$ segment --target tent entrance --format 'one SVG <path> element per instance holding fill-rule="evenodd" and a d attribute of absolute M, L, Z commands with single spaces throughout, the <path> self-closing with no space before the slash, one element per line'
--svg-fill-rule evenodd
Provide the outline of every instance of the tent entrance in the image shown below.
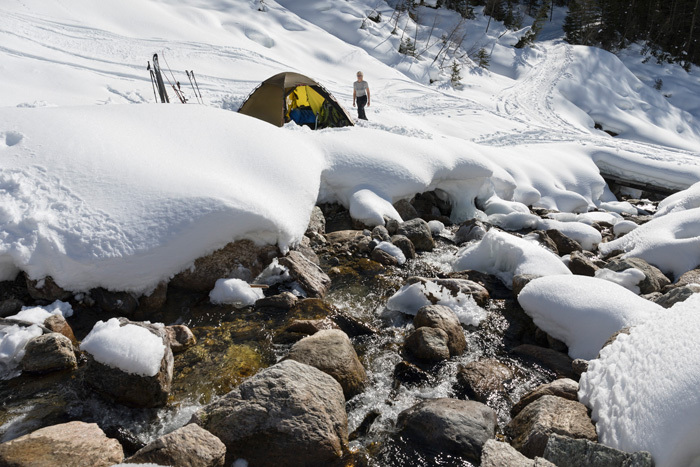
<path fill-rule="evenodd" d="M 309 85 L 299 85 L 286 91 L 286 100 L 285 104 L 286 110 L 286 120 L 295 122 L 299 125 L 307 125 L 313 128 L 317 128 L 322 107 L 326 99 Z"/>

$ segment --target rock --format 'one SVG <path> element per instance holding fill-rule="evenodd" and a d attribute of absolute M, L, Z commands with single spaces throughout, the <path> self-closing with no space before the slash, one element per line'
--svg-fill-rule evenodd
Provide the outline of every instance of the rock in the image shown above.
<path fill-rule="evenodd" d="M 31 373 L 44 373 L 77 368 L 77 361 L 72 342 L 68 337 L 58 333 L 53 332 L 35 337 L 28 341 L 25 347 L 25 354 L 21 361 L 22 370 Z"/>
<path fill-rule="evenodd" d="M 398 230 L 400 223 L 397 219 L 392 218 L 385 216 L 383 216 L 384 222 L 385 222 L 385 226 L 390 235 L 394 236 Z"/>
<path fill-rule="evenodd" d="M 322 271 L 319 267 L 305 257 L 301 253 L 294 251 L 290 251 L 288 255 L 279 259 L 279 264 L 287 268 L 292 279 L 298 282 L 302 289 L 306 292 L 307 296 L 312 297 L 322 298 L 328 290 L 331 284 L 331 280 L 326 273 Z"/>
<path fill-rule="evenodd" d="M 477 219 L 469 219 L 461 224 L 455 235 L 454 242 L 458 245 L 471 241 L 481 240 L 490 228 L 490 226 Z"/>
<path fill-rule="evenodd" d="M 547 233 L 546 231 L 540 230 L 535 230 L 526 236 L 533 238 L 540 244 L 547 249 L 558 256 L 560 255 L 557 245 Z"/>
<path fill-rule="evenodd" d="M 195 424 L 189 424 L 159 438 L 148 444 L 126 460 L 126 463 L 137 464 L 143 464 L 148 463 L 181 467 L 223 467 L 226 453 L 226 447 L 217 437 Z"/>
<path fill-rule="evenodd" d="M 450 357 L 450 351 L 448 345 L 449 336 L 442 329 L 429 327 L 420 327 L 412 332 L 406 339 L 405 344 L 406 350 L 417 359 L 429 362 L 433 362 L 445 360 Z"/>
<path fill-rule="evenodd" d="M 139 297 L 138 303 L 140 309 L 147 311 L 155 311 L 161 309 L 165 304 L 167 299 L 168 283 L 166 282 L 160 282 L 150 294 Z"/>
<path fill-rule="evenodd" d="M 319 206 L 314 206 L 311 213 L 309 223 L 305 235 L 310 236 L 315 233 L 316 234 L 324 234 L 326 227 L 326 220 L 324 216 L 323 212 Z"/>
<path fill-rule="evenodd" d="M 640 269 L 645 275 L 645 279 L 638 284 L 641 294 L 647 294 L 660 291 L 665 287 L 671 283 L 670 281 L 659 269 L 640 258 L 629 257 L 631 258 L 617 258 L 607 263 L 606 268 L 616 272 L 620 272 L 632 268 Z"/>
<path fill-rule="evenodd" d="M 630 334 L 631 328 L 630 326 L 621 329 L 612 334 L 606 341 L 601 348 L 601 350 L 606 347 L 612 344 L 620 334 Z M 599 356 L 600 354 L 600 350 L 598 355 Z"/>
<path fill-rule="evenodd" d="M 513 294 L 516 298 L 524 287 L 531 281 L 542 276 L 531 274 L 518 274 L 513 277 L 512 284 L 512 288 Z"/>
<path fill-rule="evenodd" d="M 406 199 L 402 199 L 393 204 L 393 206 L 399 214 L 403 220 L 403 221 L 407 221 L 419 218 L 419 214 L 413 205 Z"/>
<path fill-rule="evenodd" d="M 449 278 L 464 280 L 468 280 L 474 283 L 482 289 L 486 294 L 486 302 L 482 305 L 476 295 L 474 297 L 480 306 L 485 307 L 489 298 L 498 299 L 511 299 L 513 295 L 512 289 L 507 287 L 506 286 L 501 279 L 494 275 L 486 274 L 478 271 L 470 270 L 464 270 L 466 271 L 452 272 L 447 274 Z"/>
<path fill-rule="evenodd" d="M 428 192 L 420 193 L 416 194 L 411 203 L 418 213 L 419 217 L 429 220 L 438 219 L 447 216 L 448 218 L 451 211 L 451 204 L 447 201 L 448 197 L 442 192 L 444 199 L 437 195 L 435 191 L 430 191 Z"/>
<path fill-rule="evenodd" d="M 223 278 L 237 278 L 249 282 L 263 271 L 279 253 L 277 246 L 267 245 L 259 246 L 250 240 L 240 240 L 230 243 L 208 255 L 195 260 L 194 265 L 176 275 L 170 283 L 172 286 L 195 291 L 208 292 L 213 289 L 217 280 Z"/>
<path fill-rule="evenodd" d="M 350 340 L 343 331 L 334 329 L 320 331 L 310 336 L 304 338 L 294 344 L 286 358 L 310 365 L 333 377 L 342 387 L 347 400 L 363 391 L 367 382 L 367 376 L 364 368 L 359 360 Z"/>
<path fill-rule="evenodd" d="M 165 405 L 171 389 L 173 374 L 174 361 L 169 339 L 165 327 L 139 322 L 133 322 L 121 317 L 119 323 L 121 327 L 130 324 L 142 327 L 159 337 L 165 346 L 165 350 L 158 373 L 153 376 L 145 376 L 126 372 L 118 368 L 109 366 L 98 362 L 88 353 L 88 361 L 84 373 L 84 379 L 86 383 L 107 399 L 132 407 L 159 407 Z"/>
<path fill-rule="evenodd" d="M 322 319 L 311 319 L 301 320 L 299 319 L 293 320 L 285 330 L 286 332 L 290 332 L 308 335 L 313 335 L 323 330 L 340 329 L 335 322 L 332 321 L 330 317 L 327 317 Z"/>
<path fill-rule="evenodd" d="M 700 284 L 688 284 L 672 289 L 665 294 L 657 298 L 654 302 L 666 308 L 671 308 L 675 304 L 684 301 L 694 294 L 696 293 L 700 293 Z"/>
<path fill-rule="evenodd" d="M 482 286 L 476 282 L 468 279 L 458 278 L 434 279 L 429 279 L 416 276 L 407 278 L 406 285 L 414 284 L 419 282 L 423 283 L 432 282 L 448 290 L 453 297 L 461 295 L 470 295 L 480 307 L 486 307 L 490 299 L 489 292 Z M 436 304 L 438 300 L 435 297 L 427 296 L 431 303 Z"/>
<path fill-rule="evenodd" d="M 54 282 L 53 278 L 49 277 L 39 280 L 32 280 L 27 277 L 26 282 L 27 290 L 31 298 L 35 300 L 44 300 L 49 302 L 53 302 L 57 300 L 66 301 L 72 296 L 72 293 L 63 289 Z"/>
<path fill-rule="evenodd" d="M 181 325 L 172 325 L 165 328 L 171 350 L 176 353 L 181 352 L 195 345 L 197 341 L 192 331 L 187 326 Z"/>
<path fill-rule="evenodd" d="M 484 444 L 481 460 L 481 467 L 556 467 L 556 465 L 540 457 L 534 459 L 529 459 L 507 443 L 502 442 L 491 439 Z M 562 466 L 569 464 L 560 464 Z"/>
<path fill-rule="evenodd" d="M 404 235 L 393 235 L 389 240 L 402 251 L 407 260 L 409 259 L 413 259 L 416 257 L 416 253 L 415 248 L 413 244 L 410 239 Z"/>
<path fill-rule="evenodd" d="M 370 256 L 372 260 L 377 262 L 385 266 L 398 266 L 399 264 L 398 259 L 389 253 L 383 250 L 378 248 L 374 248 Z"/>
<path fill-rule="evenodd" d="M 311 244 L 310 238 L 306 236 L 303 236 L 300 243 L 296 245 L 292 250 L 297 251 L 300 253 L 310 261 L 320 267 L 320 260 L 316 254 Z"/>
<path fill-rule="evenodd" d="M 523 396 L 512 408 L 510 412 L 511 417 L 515 417 L 524 408 L 529 404 L 546 395 L 551 395 L 574 401 L 578 401 L 578 394 L 579 384 L 574 380 L 567 378 L 561 378 L 549 383 L 541 385 Z"/>
<path fill-rule="evenodd" d="M 266 297 L 264 297 L 256 301 L 254 306 L 256 310 L 276 311 L 285 312 L 291 310 L 298 301 L 298 297 L 290 292 L 286 291 L 279 294 Z"/>
<path fill-rule="evenodd" d="M 336 313 L 331 316 L 330 319 L 351 338 L 363 335 L 373 335 L 378 333 L 377 330 L 359 320 L 358 319 L 343 313 Z"/>
<path fill-rule="evenodd" d="M 53 314 L 44 321 L 44 326 L 52 332 L 58 333 L 68 338 L 73 344 L 77 345 L 78 342 L 75 336 L 71 327 L 67 322 L 63 316 L 59 314 Z"/>
<path fill-rule="evenodd" d="M 506 390 L 505 384 L 511 380 L 514 376 L 513 371 L 507 366 L 494 359 L 483 359 L 485 360 L 473 361 L 459 368 L 457 375 L 457 383 L 465 392 L 469 399 L 481 402 L 486 403 L 492 395 L 500 393 L 504 394 Z"/>
<path fill-rule="evenodd" d="M 427 222 L 422 219 L 418 218 L 416 219 L 408 220 L 400 225 L 397 234 L 405 236 L 410 239 L 417 251 L 432 251 L 434 247 L 434 243 L 431 231 Z"/>
<path fill-rule="evenodd" d="M 686 285 L 695 284 L 700 284 L 700 268 L 697 268 L 686 272 L 679 277 L 675 284 L 669 285 L 664 288 L 664 292 L 667 292 L 670 288 L 681 287 Z"/>
<path fill-rule="evenodd" d="M 371 234 L 371 238 L 380 241 L 390 241 L 391 236 L 385 226 L 381 225 L 376 225 L 372 230 Z"/>
<path fill-rule="evenodd" d="M 574 372 L 578 377 L 588 370 L 588 367 L 589 363 L 587 360 L 583 359 L 574 359 L 572 363 L 572 368 Z"/>
<path fill-rule="evenodd" d="M 362 231 L 354 230 L 342 230 L 340 231 L 336 231 L 326 234 L 326 238 L 329 244 L 336 246 L 346 246 L 344 247 L 349 248 L 354 244 L 358 242 L 360 238 L 365 237 Z"/>
<path fill-rule="evenodd" d="M 248 461 L 249 465 L 280 465 L 291 466 L 326 465 L 338 460 L 348 449 L 347 419 L 343 391 L 339 383 L 330 376 L 315 368 L 292 360 L 286 360 L 263 370 L 217 401 L 196 412 L 192 420 L 219 438 L 227 446 L 226 465 L 230 465 L 235 459 L 242 458 Z"/>
<path fill-rule="evenodd" d="M 582 438 L 597 442 L 597 436 L 594 425 L 588 415 L 587 408 L 579 402 L 550 395 L 545 395 L 528 405 L 514 417 L 505 429 L 506 434 L 512 438 L 511 445 L 528 457 L 543 456 L 549 438 L 553 433 L 560 434 L 573 438 Z"/>
<path fill-rule="evenodd" d="M 423 401 L 400 413 L 397 422 L 398 433 L 420 447 L 427 448 L 434 452 L 438 452 L 454 456 L 460 456 L 473 463 L 479 463 L 483 447 L 487 440 L 494 438 L 496 426 L 496 412 L 480 402 L 443 398 Z"/>
<path fill-rule="evenodd" d="M 18 299 L 14 298 L 4 300 L 0 301 L 0 318 L 5 318 L 19 313 L 20 312 L 25 303 Z"/>
<path fill-rule="evenodd" d="M 393 375 L 395 380 L 410 386 L 425 384 L 433 379 L 429 373 L 421 369 L 417 366 L 404 360 L 395 365 Z"/>
<path fill-rule="evenodd" d="M 543 457 L 556 465 L 571 467 L 608 467 L 612 466 L 629 467 L 654 467 L 654 462 L 650 453 L 642 451 L 633 453 L 624 452 L 607 446 L 584 439 L 574 439 L 556 434 L 552 434 L 549 439 Z"/>
<path fill-rule="evenodd" d="M 104 311 L 116 314 L 120 316 L 132 317 L 138 306 L 138 301 L 131 293 L 123 292 L 114 292 L 101 288 L 97 288 L 90 291 L 90 296 L 98 307 Z"/>
<path fill-rule="evenodd" d="M 514 348 L 511 352 L 516 355 L 532 360 L 541 365 L 553 371 L 558 377 L 571 378 L 575 378 L 576 376 L 572 368 L 572 359 L 567 355 L 552 349 L 537 346 L 529 344 L 523 344 Z"/>
<path fill-rule="evenodd" d="M 124 458 L 123 450 L 118 441 L 108 438 L 97 424 L 75 421 L 67 423 L 45 427 L 0 445 L 0 465 L 11 467 L 50 466 L 73 467 L 107 467 L 121 463 Z"/>
<path fill-rule="evenodd" d="M 461 325 L 455 313 L 451 308 L 441 305 L 428 305 L 419 309 L 413 321 L 414 327 L 417 329 L 424 327 L 438 328 L 442 330 L 446 333 L 448 338 L 447 345 L 449 350 L 450 356 L 455 356 L 460 355 L 466 350 L 467 346 L 465 335 Z"/>
<path fill-rule="evenodd" d="M 575 251 L 570 254 L 570 258 L 568 266 L 573 274 L 594 277 L 596 272 L 599 268 L 598 266 L 594 264 L 592 260 L 587 257 L 583 252 L 579 251 Z"/>
<path fill-rule="evenodd" d="M 553 241 L 557 248 L 559 255 L 565 255 L 570 254 L 575 251 L 581 251 L 583 250 L 580 244 L 575 240 L 567 236 L 558 230 L 554 229 L 550 229 L 545 232 L 552 241 Z"/>

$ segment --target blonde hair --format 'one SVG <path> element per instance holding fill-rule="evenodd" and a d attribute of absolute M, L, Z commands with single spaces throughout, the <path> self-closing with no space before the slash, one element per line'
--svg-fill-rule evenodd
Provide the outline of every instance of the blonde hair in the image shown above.
<path fill-rule="evenodd" d="M 357 76 L 363 76 L 363 75 L 362 71 L 358 71 L 357 74 Z"/>

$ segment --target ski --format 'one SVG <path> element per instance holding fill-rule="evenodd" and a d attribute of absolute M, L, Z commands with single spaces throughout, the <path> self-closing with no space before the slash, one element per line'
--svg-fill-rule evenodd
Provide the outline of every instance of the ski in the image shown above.
<path fill-rule="evenodd" d="M 190 71 L 192 78 L 194 81 L 197 91 L 199 94 L 199 98 L 202 104 L 203 104 L 203 99 L 200 91 L 198 85 L 195 75 L 193 70 Z"/>
<path fill-rule="evenodd" d="M 153 73 L 155 74 L 155 78 L 159 96 L 160 96 L 161 103 L 170 103 L 168 96 L 163 80 L 157 54 L 153 54 Z"/>
<path fill-rule="evenodd" d="M 200 97 L 201 96 L 198 96 L 194 86 L 192 78 L 193 74 L 191 76 L 190 71 L 186 70 L 185 70 L 192 89 L 196 99 L 198 103 L 202 104 Z"/>

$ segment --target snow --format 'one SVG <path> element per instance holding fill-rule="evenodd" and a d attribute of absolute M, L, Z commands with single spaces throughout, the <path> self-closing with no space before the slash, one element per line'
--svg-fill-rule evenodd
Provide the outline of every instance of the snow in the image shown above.
<path fill-rule="evenodd" d="M 589 360 L 595 358 L 605 342 L 615 333 L 626 327 L 642 323 L 666 311 L 661 306 L 640 297 L 624 287 L 610 281 L 592 277 L 573 275 L 554 275 L 531 280 L 518 295 L 518 301 L 537 326 L 551 336 L 566 343 L 572 358 L 581 358 Z"/>
<path fill-rule="evenodd" d="M 700 359 L 696 347 L 697 336 L 700 331 L 700 294 L 696 294 L 672 308 L 632 328 L 629 335 L 620 335 L 615 342 L 601 351 L 600 358 L 589 363 L 588 371 L 582 375 L 580 382 L 579 399 L 592 410 L 592 417 L 595 422 L 600 442 L 628 452 L 646 450 L 651 452 L 657 467 L 683 467 L 700 463 L 700 447 L 697 442 L 700 432 L 700 394 L 697 390 L 700 379 Z"/>
<path fill-rule="evenodd" d="M 416 315 L 419 309 L 425 306 L 435 304 L 447 306 L 453 310 L 462 324 L 476 326 L 487 317 L 486 310 L 478 306 L 473 298 L 468 294 L 454 292 L 432 281 L 426 281 L 405 285 L 389 298 L 386 305 L 388 310 L 397 311 L 407 314 Z"/>
<path fill-rule="evenodd" d="M 485 273 L 492 274 L 500 278 L 506 286 L 511 287 L 514 276 L 518 275 L 529 274 L 541 276 L 567 274 L 572 274 L 568 268 L 558 256 L 541 246 L 524 239 L 505 232 L 501 232 L 495 229 L 490 229 L 480 242 L 461 249 L 458 253 L 454 265 L 455 271 L 468 270 L 475 270 Z"/>
<path fill-rule="evenodd" d="M 638 295 L 640 294 L 640 289 L 638 285 L 646 277 L 643 271 L 635 268 L 631 268 L 618 272 L 604 268 L 595 271 L 595 277 L 599 279 L 607 280 L 617 284 L 629 290 Z"/>
<path fill-rule="evenodd" d="M 22 307 L 21 311 L 14 315 L 6 317 L 9 319 L 19 320 L 41 325 L 52 315 L 59 315 L 65 318 L 73 316 L 73 310 L 71 304 L 57 300 L 55 302 L 47 306 Z"/>
<path fill-rule="evenodd" d="M 592 251 L 602 240 L 601 233 L 596 229 L 582 222 L 563 222 L 552 220 L 541 219 L 536 226 L 541 230 L 545 230 L 554 229 L 559 231 L 568 237 L 578 242 L 582 248 L 588 251 Z"/>
<path fill-rule="evenodd" d="M 96 361 L 105 365 L 122 370 L 127 373 L 143 376 L 155 376 L 159 371 L 166 349 L 162 339 L 143 327 L 132 324 L 121 326 L 118 318 L 112 318 L 107 321 L 100 321 L 96 323 L 91 331 L 82 341 L 80 349 L 92 355 Z"/>
<path fill-rule="evenodd" d="M 214 304 L 231 304 L 240 307 L 245 307 L 254 305 L 257 300 L 263 297 L 262 288 L 253 288 L 246 282 L 240 279 L 233 278 L 231 279 L 220 279 L 216 281 L 214 289 L 209 293 L 210 301 Z"/>
<path fill-rule="evenodd" d="M 399 265 L 403 265 L 406 261 L 406 257 L 400 248 L 390 242 L 382 241 L 374 248 L 377 248 L 384 251 L 397 259 Z"/>

